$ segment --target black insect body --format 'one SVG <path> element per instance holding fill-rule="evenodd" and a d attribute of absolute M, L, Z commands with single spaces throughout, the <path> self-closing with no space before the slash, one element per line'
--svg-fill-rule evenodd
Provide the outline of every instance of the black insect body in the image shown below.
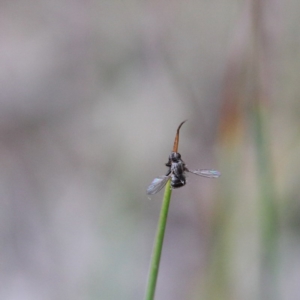
<path fill-rule="evenodd" d="M 171 187 L 174 188 L 178 188 L 184 186 L 186 183 L 186 177 L 184 172 L 186 171 L 185 163 L 183 161 L 180 154 L 176 152 L 172 152 L 170 156 L 169 155 L 169 160 L 166 164 L 166 166 L 170 168 L 169 169 L 166 175 L 167 176 L 171 175 Z"/>
<path fill-rule="evenodd" d="M 184 186 L 186 183 L 186 179 L 185 172 L 189 172 L 203 177 L 212 178 L 216 178 L 221 175 L 219 171 L 203 169 L 199 170 L 189 170 L 186 166 L 184 162 L 181 158 L 181 155 L 177 152 L 178 148 L 179 138 L 179 132 L 180 128 L 185 121 L 179 125 L 175 139 L 173 148 L 173 152 L 170 154 L 169 159 L 166 165 L 169 169 L 166 175 L 155 178 L 149 186 L 147 190 L 147 194 L 150 195 L 155 194 L 163 188 L 166 184 L 169 179 L 171 179 L 171 188 L 178 188 Z"/>

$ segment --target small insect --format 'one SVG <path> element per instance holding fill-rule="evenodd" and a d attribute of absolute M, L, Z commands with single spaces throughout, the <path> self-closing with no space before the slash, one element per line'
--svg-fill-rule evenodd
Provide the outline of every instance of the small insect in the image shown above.
<path fill-rule="evenodd" d="M 187 121 L 183 121 L 179 126 L 176 134 L 174 143 L 173 150 L 169 156 L 168 162 L 165 165 L 169 168 L 165 176 L 160 176 L 154 179 L 147 189 L 147 194 L 150 195 L 156 194 L 158 192 L 165 186 L 169 179 L 171 179 L 171 188 L 178 188 L 184 186 L 186 183 L 186 171 L 203 177 L 212 178 L 218 178 L 221 174 L 219 171 L 207 169 L 193 170 L 189 170 L 186 166 L 184 162 L 181 158 L 181 156 L 178 152 L 179 137 L 179 133 L 181 126 Z"/>

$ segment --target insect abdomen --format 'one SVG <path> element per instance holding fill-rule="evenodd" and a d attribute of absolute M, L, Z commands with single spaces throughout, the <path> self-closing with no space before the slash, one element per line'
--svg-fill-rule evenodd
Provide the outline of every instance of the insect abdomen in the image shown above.
<path fill-rule="evenodd" d="M 171 184 L 172 188 L 178 188 L 184 186 L 186 184 L 186 180 L 184 176 L 185 175 L 180 175 L 182 176 L 172 176 Z"/>

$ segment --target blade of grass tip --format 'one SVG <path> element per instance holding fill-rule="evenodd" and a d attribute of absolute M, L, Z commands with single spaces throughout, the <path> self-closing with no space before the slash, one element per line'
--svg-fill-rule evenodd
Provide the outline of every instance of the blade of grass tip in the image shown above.
<path fill-rule="evenodd" d="M 172 191 L 170 183 L 170 179 L 166 185 L 160 215 L 156 235 L 152 255 L 146 292 L 145 300 L 153 300 L 154 298 L 157 280 L 159 268 L 160 261 L 162 250 L 165 231 L 168 213 L 169 207 Z"/>

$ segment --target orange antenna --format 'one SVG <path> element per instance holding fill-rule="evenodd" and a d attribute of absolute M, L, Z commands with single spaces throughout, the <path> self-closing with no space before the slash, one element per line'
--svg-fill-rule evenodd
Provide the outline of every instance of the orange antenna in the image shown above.
<path fill-rule="evenodd" d="M 186 120 L 182 122 L 179 126 L 177 130 L 177 132 L 175 138 L 173 149 L 173 152 L 177 152 L 178 151 L 179 137 L 179 133 L 181 126 L 188 120 Z"/>

